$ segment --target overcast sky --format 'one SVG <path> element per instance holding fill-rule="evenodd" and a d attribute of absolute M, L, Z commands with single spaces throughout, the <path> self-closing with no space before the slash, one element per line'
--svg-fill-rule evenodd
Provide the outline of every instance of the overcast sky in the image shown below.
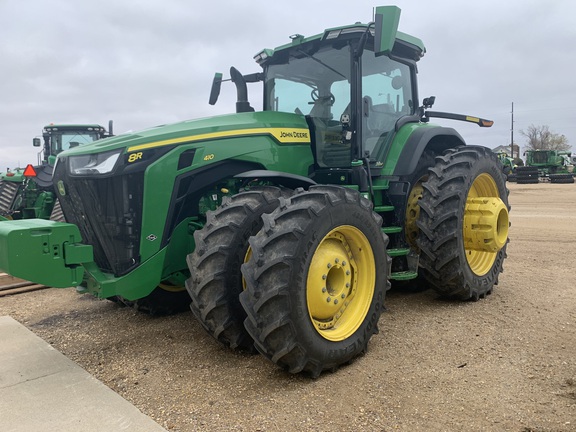
<path fill-rule="evenodd" d="M 207 104 L 213 72 L 227 73 L 231 65 L 246 73 L 259 71 L 252 57 L 263 48 L 273 48 L 288 42 L 291 34 L 298 33 L 309 36 L 339 25 L 371 21 L 374 1 L 256 0 L 248 1 L 138 0 L 0 0 L 0 171 L 37 161 L 37 149 L 32 146 L 32 138 L 40 135 L 43 126 L 50 123 L 98 123 L 107 126 L 109 119 L 114 120 L 115 134 L 183 120 L 220 114 L 234 111 L 235 91 L 232 85 L 224 86 L 217 106 Z M 570 144 L 576 149 L 576 80 L 574 76 L 576 37 L 576 3 L 572 0 L 487 0 L 480 2 L 445 0 L 396 0 L 402 11 L 399 29 L 422 39 L 428 51 L 419 64 L 420 97 L 436 95 L 435 110 L 468 114 L 495 120 L 495 125 L 489 129 L 462 122 L 438 122 L 456 128 L 469 143 L 493 147 L 511 144 L 511 105 L 514 101 L 514 138 L 523 148 L 526 140 L 519 132 L 531 125 L 548 125 L 553 132 L 566 135 Z M 249 86 L 253 105 L 261 106 L 259 93 Z"/>

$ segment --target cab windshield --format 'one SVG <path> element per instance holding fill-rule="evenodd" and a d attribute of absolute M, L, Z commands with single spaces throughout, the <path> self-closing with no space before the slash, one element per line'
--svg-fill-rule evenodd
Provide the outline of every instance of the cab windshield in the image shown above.
<path fill-rule="evenodd" d="M 307 53 L 302 49 L 293 50 L 287 63 L 273 64 L 267 67 L 265 86 L 265 110 L 297 113 L 321 118 L 326 120 L 339 119 L 341 114 L 350 103 L 350 54 L 348 46 L 338 49 L 325 47 L 312 54 Z"/>
<path fill-rule="evenodd" d="M 309 48 L 297 48 L 290 51 L 290 56 L 286 55 L 284 62 L 271 64 L 267 68 L 264 88 L 265 94 L 265 110 L 287 112 L 306 115 L 314 126 L 315 148 L 317 164 L 322 167 L 335 166 L 349 166 L 351 162 L 351 144 L 342 139 L 342 119 L 350 117 L 351 83 L 351 54 L 349 44 L 337 48 L 330 46 L 325 46 L 315 50 Z"/>
<path fill-rule="evenodd" d="M 52 132 L 51 137 L 51 154 L 56 155 L 70 148 L 90 143 L 99 139 L 99 134 L 95 131 L 77 131 L 69 130 L 71 131 Z"/>
<path fill-rule="evenodd" d="M 367 151 L 371 156 L 382 155 L 393 134 L 396 122 L 400 117 L 414 113 L 411 67 L 385 56 L 376 56 L 369 42 L 366 46 L 361 58 L 360 71 L 362 76 L 353 76 L 352 52 L 358 41 L 336 42 L 329 44 L 313 43 L 290 49 L 276 54 L 274 60 L 266 66 L 264 89 L 264 110 L 288 112 L 307 116 L 313 127 L 316 162 L 320 167 L 350 167 L 353 157 L 353 146 L 361 145 L 364 155 Z M 351 101 L 351 83 L 359 81 L 360 93 L 357 101 Z M 350 134 L 352 128 L 362 133 Z M 350 139 L 354 135 L 355 142 Z"/>

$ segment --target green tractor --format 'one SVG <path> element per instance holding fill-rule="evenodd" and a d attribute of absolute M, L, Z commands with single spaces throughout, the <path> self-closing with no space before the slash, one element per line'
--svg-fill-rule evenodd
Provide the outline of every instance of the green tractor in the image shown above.
<path fill-rule="evenodd" d="M 43 140 L 43 147 L 38 156 L 38 166 L 29 165 L 25 168 L 17 168 L 0 174 L 0 220 L 11 220 L 36 218 L 58 220 L 63 220 L 61 211 L 52 185 L 52 174 L 57 155 L 64 151 L 74 147 L 87 144 L 106 137 L 112 136 L 112 122 L 109 121 L 109 131 L 99 125 L 73 125 L 69 124 L 61 125 L 51 124 L 44 127 L 42 136 Z M 33 138 L 34 147 L 42 147 L 41 138 Z"/>
<path fill-rule="evenodd" d="M 454 129 L 430 124 L 430 117 L 452 118 L 490 127 L 492 122 L 475 117 L 432 111 L 433 96 L 418 104 L 416 65 L 426 50 L 419 39 L 397 31 L 400 9 L 389 6 L 376 8 L 375 22 L 332 28 L 312 37 L 294 35 L 288 44 L 259 52 L 254 58 L 263 70 L 245 76 L 232 67 L 229 74 L 238 94 L 235 113 L 158 127 L 69 150 L 59 155 L 53 179 L 68 224 L 35 219 L 0 223 L 0 268 L 12 275 L 56 287 L 78 286 L 98 297 L 125 302 L 155 315 L 190 308 L 204 328 L 219 342 L 234 349 L 255 350 L 291 373 L 304 372 L 314 376 L 348 362 L 366 350 L 371 336 L 376 333 L 390 281 L 424 280 L 444 298 L 475 301 L 493 292 L 506 256 L 509 205 L 505 179 L 498 158 L 488 147 L 468 146 Z M 247 83 L 263 83 L 263 111 L 256 112 L 248 101 Z M 215 104 L 224 78 L 216 73 L 210 99 Z"/>
<path fill-rule="evenodd" d="M 515 181 L 515 169 L 517 168 L 514 162 L 514 159 L 508 156 L 507 152 L 498 152 L 497 155 L 502 167 L 503 173 L 510 182 L 513 178 Z"/>
<path fill-rule="evenodd" d="M 518 167 L 517 174 L 518 183 L 537 183 L 541 180 L 549 181 L 552 183 L 574 183 L 572 156 L 571 152 L 552 150 L 529 150 L 524 153 L 526 160 L 525 167 Z"/>

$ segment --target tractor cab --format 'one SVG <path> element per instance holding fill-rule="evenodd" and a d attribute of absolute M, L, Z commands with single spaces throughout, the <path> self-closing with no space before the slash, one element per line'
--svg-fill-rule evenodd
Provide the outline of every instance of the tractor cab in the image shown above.
<path fill-rule="evenodd" d="M 376 8 L 376 22 L 328 29 L 321 34 L 306 38 L 298 34 L 291 36 L 291 43 L 274 49 L 265 49 L 255 56 L 255 60 L 263 69 L 263 73 L 241 76 L 235 69 L 231 70 L 231 79 L 238 88 L 237 108 L 247 111 L 252 110 L 247 101 L 246 82 L 263 81 L 263 110 L 292 113 L 305 116 L 309 128 L 315 163 L 314 176 L 321 176 L 328 171 L 332 177 L 342 177 L 342 183 L 358 183 L 358 178 L 347 178 L 351 168 L 365 162 L 374 168 L 382 168 L 392 138 L 402 124 L 421 121 L 422 116 L 419 110 L 416 80 L 416 63 L 426 50 L 420 40 L 397 31 L 400 9 L 392 6 Z M 213 89 L 210 103 L 215 103 L 219 88 Z M 221 80 L 221 74 L 216 74 L 214 87 L 219 87 Z M 383 19 L 391 21 L 392 25 L 382 26 Z M 315 177 L 318 182 L 328 179 Z"/>
<path fill-rule="evenodd" d="M 369 158 L 377 164 L 384 159 L 386 144 L 393 134 L 397 121 L 402 117 L 414 115 L 417 104 L 415 77 L 416 70 L 414 57 L 419 57 L 423 51 L 414 46 L 413 58 L 392 58 L 385 55 L 378 56 L 374 46 L 374 38 L 366 36 L 371 33 L 371 27 L 361 27 L 335 31 L 327 31 L 321 38 L 307 42 L 297 42 L 260 62 L 264 68 L 264 110 L 273 111 L 292 112 L 305 115 L 312 131 L 312 140 L 317 168 L 349 168 L 353 161 Z M 297 36 L 292 40 L 297 41 L 301 38 Z"/>
<path fill-rule="evenodd" d="M 102 126 L 93 124 L 85 125 L 59 125 L 51 124 L 44 127 L 42 137 L 44 143 L 43 148 L 38 155 L 38 165 L 53 165 L 58 154 L 68 149 L 87 144 L 106 137 L 112 136 L 112 122 L 110 122 L 108 131 Z M 41 147 L 42 143 L 40 138 L 37 137 L 33 139 L 33 147 Z"/>
<path fill-rule="evenodd" d="M 26 170 L 19 168 L 0 174 L 0 220 L 41 218 L 45 219 L 64 220 L 55 196 L 52 177 L 57 155 L 66 150 L 112 136 L 112 121 L 110 121 L 108 131 L 102 126 L 94 124 L 84 124 L 80 125 L 66 124 L 62 125 L 50 124 L 43 128 L 42 139 L 38 137 L 33 139 L 33 147 L 43 147 L 39 154 L 36 167 L 29 163 Z"/>

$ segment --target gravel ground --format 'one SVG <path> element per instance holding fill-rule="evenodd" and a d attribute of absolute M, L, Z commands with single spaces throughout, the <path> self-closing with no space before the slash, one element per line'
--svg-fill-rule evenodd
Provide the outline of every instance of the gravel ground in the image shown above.
<path fill-rule="evenodd" d="M 576 186 L 559 184 L 510 185 L 512 206 L 509 254 L 500 283 L 491 296 L 476 303 L 444 302 L 431 291 L 413 293 L 391 290 L 386 301 L 387 310 L 380 319 L 380 333 L 372 338 L 368 353 L 350 365 L 316 379 L 286 374 L 261 356 L 241 354 L 222 347 L 206 334 L 190 313 L 169 317 L 150 317 L 70 289 L 50 289 L 0 298 L 0 314 L 14 317 L 170 431 L 359 431 L 498 431 L 543 432 L 576 431 L 576 288 L 575 284 L 576 206 Z"/>

